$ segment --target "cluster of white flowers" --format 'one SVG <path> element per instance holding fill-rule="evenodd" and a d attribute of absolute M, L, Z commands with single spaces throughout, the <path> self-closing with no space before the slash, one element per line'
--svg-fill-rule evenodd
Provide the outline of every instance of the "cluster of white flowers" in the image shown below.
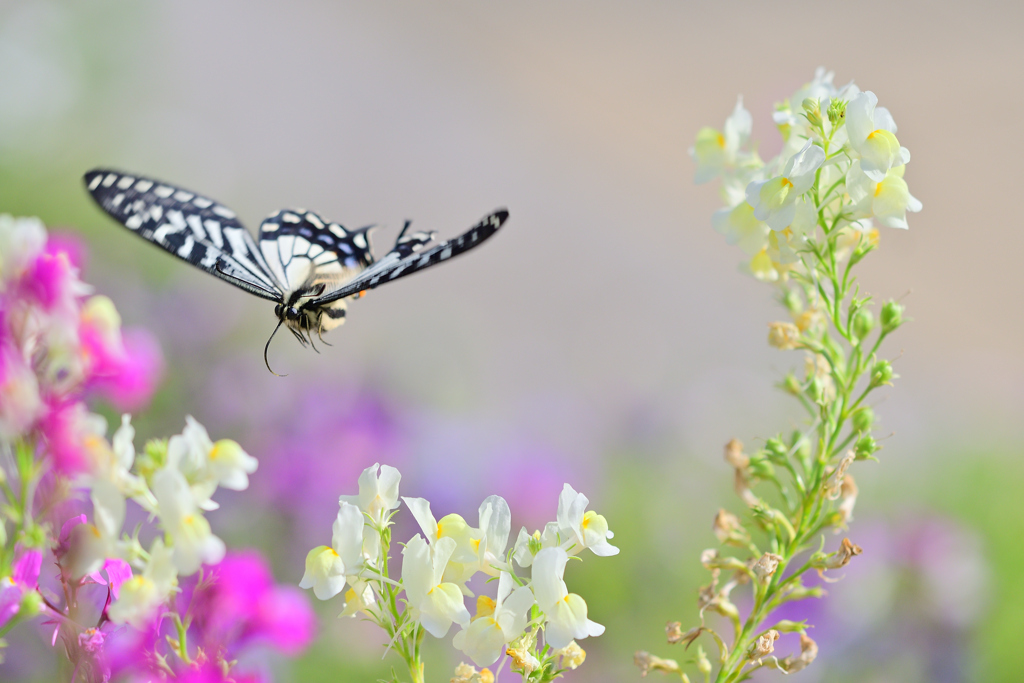
<path fill-rule="evenodd" d="M 311 588 L 319 599 L 326 600 L 342 592 L 347 585 L 343 615 L 366 614 L 396 638 L 420 627 L 436 637 L 444 637 L 454 622 L 462 627 L 452 644 L 480 666 L 492 665 L 505 652 L 512 657 L 514 669 L 527 673 L 544 665 L 542 660 L 555 658 L 574 669 L 584 655 L 573 641 L 603 633 L 604 627 L 590 620 L 585 599 L 569 591 L 562 577 L 569 558 L 587 549 L 602 557 L 619 553 L 608 541 L 613 536 L 604 517 L 586 509 L 590 501 L 566 483 L 559 498 L 556 519 L 532 535 L 523 527 L 513 548 L 508 548 L 512 516 L 507 502 L 499 496 L 488 496 L 480 506 L 478 526 L 474 527 L 456 513 L 436 519 L 425 498 L 399 498 L 400 473 L 393 467 L 373 465 L 361 474 L 357 496 L 342 496 L 333 529 L 333 545 L 314 548 L 308 555 L 300 587 Z M 403 500 L 422 530 L 404 544 L 400 583 L 386 575 L 391 520 Z M 477 596 L 475 617 L 465 608 L 464 597 L 474 597 L 466 583 L 479 572 L 498 579 L 496 597 Z M 405 610 L 398 614 L 393 602 L 382 598 L 389 591 L 393 599 L 403 590 Z M 529 579 L 518 576 L 515 566 L 532 569 Z M 544 643 L 537 643 L 542 630 Z"/>
<path fill-rule="evenodd" d="M 112 562 L 126 562 L 139 571 L 122 573 L 118 599 L 108 608 L 111 621 L 144 629 L 158 607 L 166 602 L 177 586 L 177 577 L 196 573 L 202 564 L 217 564 L 225 556 L 225 543 L 213 533 L 203 513 L 219 507 L 211 498 L 218 487 L 244 491 L 248 486 L 248 475 L 257 469 L 257 461 L 242 450 L 238 443 L 227 439 L 213 443 L 204 427 L 189 415 L 183 432 L 165 441 L 152 441 L 137 459 L 134 444 L 135 431 L 127 414 L 110 442 L 97 435 L 87 446 L 93 462 L 78 483 L 89 490 L 94 518 L 69 530 L 69 551 L 63 563 L 72 580 L 106 569 L 111 582 L 117 581 L 112 574 Z M 146 551 L 136 538 L 122 534 L 127 499 L 133 500 L 158 521 L 161 533 Z"/>
<path fill-rule="evenodd" d="M 780 155 L 765 163 L 748 147 L 753 122 L 740 97 L 722 132 L 712 128 L 702 128 L 690 153 L 697 165 L 695 182 L 702 183 L 721 176 L 725 207 L 713 215 L 714 228 L 749 256 L 749 271 L 761 280 L 776 281 L 799 264 L 807 242 L 816 239 L 817 228 L 846 248 L 846 255 L 862 244 L 874 244 L 879 236 L 874 225 L 907 229 L 906 213 L 920 211 L 923 205 L 911 195 L 903 175 L 911 154 L 897 141 L 895 121 L 887 109 L 877 106 L 877 96 L 850 83 L 838 89 L 833 83 L 834 74 L 819 68 L 811 81 L 778 107 L 773 118 L 785 141 Z"/>

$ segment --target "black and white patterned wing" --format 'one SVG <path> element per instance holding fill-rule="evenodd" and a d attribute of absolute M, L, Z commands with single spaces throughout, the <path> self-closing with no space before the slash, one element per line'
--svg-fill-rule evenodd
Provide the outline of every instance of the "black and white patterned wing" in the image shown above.
<path fill-rule="evenodd" d="M 374 263 L 369 241 L 369 233 L 373 225 L 351 231 L 336 223 L 328 223 L 315 213 L 301 209 L 290 209 L 271 214 L 261 225 L 259 239 L 260 250 L 272 273 L 283 286 L 286 298 L 292 293 L 313 291 L 323 284 L 321 291 L 336 289 L 354 278 Z"/>
<path fill-rule="evenodd" d="M 314 299 L 310 305 L 321 305 L 365 291 L 425 269 L 448 260 L 477 246 L 497 232 L 506 221 L 509 215 L 507 210 L 500 209 L 487 216 L 463 234 L 451 240 L 447 240 L 425 250 L 409 252 L 414 248 L 411 242 L 408 248 L 403 245 L 401 238 L 394 249 L 351 281 Z M 417 246 L 422 246 L 422 238 L 410 237 L 418 242 Z"/>
<path fill-rule="evenodd" d="M 85 174 L 84 179 L 89 192 L 102 209 L 134 233 L 174 255 L 207 272 L 262 298 L 279 301 L 283 294 L 280 282 L 275 277 L 256 245 L 252 236 L 238 220 L 233 212 L 213 200 L 176 186 L 152 179 L 111 170 L 95 169 Z"/>

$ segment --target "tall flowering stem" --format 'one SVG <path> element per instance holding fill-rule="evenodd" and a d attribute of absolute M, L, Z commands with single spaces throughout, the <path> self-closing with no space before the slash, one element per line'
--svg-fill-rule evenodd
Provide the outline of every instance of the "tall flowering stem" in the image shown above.
<path fill-rule="evenodd" d="M 360 475 L 358 495 L 341 496 L 331 546 L 318 546 L 308 553 L 301 588 L 311 588 L 319 599 L 327 601 L 345 590 L 342 616 L 361 616 L 381 627 L 387 638 L 386 651 L 395 651 L 404 661 L 412 683 L 423 683 L 425 666 L 420 647 L 425 634 L 442 639 L 455 623 L 461 627 L 451 644 L 481 668 L 462 662 L 451 680 L 457 683 L 494 683 L 491 668 L 504 657 L 525 682 L 546 683 L 581 665 L 586 655 L 575 641 L 604 633 L 604 627 L 590 620 L 584 598 L 569 592 L 562 577 L 568 560 L 588 549 L 597 556 L 617 555 L 605 517 L 587 509 L 589 500 L 566 483 L 559 498 L 556 520 L 530 535 L 524 527 L 510 549 L 511 512 L 504 498 L 489 495 L 479 507 L 479 525 L 474 527 L 456 513 L 436 520 L 425 498 L 399 498 L 400 474 L 394 467 L 373 465 Z M 403 501 L 421 530 L 403 545 L 400 575 L 392 575 L 390 557 L 392 520 Z M 467 584 L 479 573 L 497 581 L 496 594 L 475 596 Z M 465 607 L 465 597 L 476 597 L 475 617 Z"/>
<path fill-rule="evenodd" d="M 879 446 L 873 434 L 876 418 L 868 397 L 895 378 L 891 362 L 878 356 L 881 343 L 903 323 L 903 306 L 891 300 L 879 306 L 860 290 L 852 269 L 878 246 L 880 227 L 907 228 L 906 213 L 922 209 L 902 178 L 910 153 L 898 143 L 892 115 L 878 105 L 876 96 L 851 84 L 836 89 L 830 73 L 819 70 L 814 80 L 777 108 L 774 118 L 786 142 L 780 156 L 766 163 L 746 149 L 752 122 L 740 99 L 722 134 L 710 129 L 702 130 L 691 153 L 698 166 L 698 181 L 721 177 L 727 206 L 714 215 L 714 228 L 747 252 L 746 270 L 759 279 L 773 284 L 791 319 L 770 323 L 768 341 L 773 348 L 804 353 L 804 375 L 787 374 L 779 387 L 797 400 L 807 414 L 803 428 L 766 438 L 762 446 L 749 453 L 735 438 L 725 446 L 725 460 L 734 470 L 735 489 L 745 508 L 743 518 L 723 509 L 714 517 L 713 530 L 725 548 L 704 550 L 701 561 L 713 580 L 698 593 L 700 623 L 685 633 L 680 622 L 668 623 L 668 643 L 689 645 L 705 634 L 717 654 L 714 665 L 699 646 L 695 665 L 705 680 L 726 683 L 742 680 L 752 670 L 766 666 L 790 673 L 806 668 L 818 654 L 817 644 L 806 634 L 811 623 L 772 619 L 772 612 L 786 603 L 825 595 L 821 587 L 804 584 L 806 573 L 813 570 L 827 581 L 862 550 L 848 538 L 831 540 L 850 523 L 858 491 L 850 470 L 853 463 L 874 458 Z M 643 672 L 658 670 L 689 678 L 677 662 L 638 652 L 637 661 Z M 774 643 L 784 631 L 800 633 L 800 651 L 779 657 Z M 730 600 L 733 589 L 749 586 L 752 604 L 745 614 Z M 723 616 L 732 633 L 723 633 L 704 622 L 708 611 Z"/>

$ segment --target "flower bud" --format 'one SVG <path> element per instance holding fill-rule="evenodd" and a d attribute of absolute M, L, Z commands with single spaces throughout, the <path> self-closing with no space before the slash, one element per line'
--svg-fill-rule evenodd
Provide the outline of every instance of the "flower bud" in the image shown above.
<path fill-rule="evenodd" d="M 808 625 L 806 621 L 796 622 L 789 620 L 781 620 L 775 624 L 773 628 L 781 632 L 802 632 L 807 629 Z"/>
<path fill-rule="evenodd" d="M 903 320 L 904 307 L 895 301 L 891 300 L 883 305 L 881 312 L 881 321 L 883 334 L 887 334 L 893 331 L 902 324 Z"/>
<path fill-rule="evenodd" d="M 872 408 L 868 406 L 864 406 L 854 413 L 851 420 L 854 430 L 860 432 L 868 432 L 873 426 L 875 419 L 875 415 Z"/>
<path fill-rule="evenodd" d="M 852 329 L 853 333 L 858 339 L 862 340 L 867 337 L 874 328 L 876 324 L 874 316 L 869 309 L 861 308 L 854 316 L 852 323 Z"/>
<path fill-rule="evenodd" d="M 769 460 L 780 464 L 785 462 L 788 454 L 788 448 L 781 438 L 776 437 L 772 437 L 766 440 L 764 451 Z"/>
<path fill-rule="evenodd" d="M 809 399 L 820 406 L 827 402 L 826 395 L 826 389 L 824 381 L 821 377 L 816 376 L 811 379 L 806 392 Z"/>
<path fill-rule="evenodd" d="M 782 383 L 781 388 L 788 393 L 795 396 L 799 396 L 802 390 L 799 382 L 793 373 L 787 373 Z"/>
<path fill-rule="evenodd" d="M 751 457 L 749 463 L 750 471 L 753 476 L 762 479 L 772 479 L 775 475 L 775 471 L 773 465 L 765 457 L 764 453 L 758 453 Z"/>
<path fill-rule="evenodd" d="M 869 434 L 863 434 L 857 441 L 854 448 L 855 458 L 859 460 L 867 459 L 880 449 L 880 447 L 875 439 Z"/>
<path fill-rule="evenodd" d="M 36 590 L 32 590 L 25 593 L 21 599 L 20 606 L 17 611 L 19 618 L 26 619 L 33 617 L 41 612 L 44 604 L 42 595 Z"/>
<path fill-rule="evenodd" d="M 696 664 L 699 671 L 707 678 L 709 677 L 712 670 L 712 665 L 701 646 L 698 646 L 696 656 Z"/>
<path fill-rule="evenodd" d="M 787 309 L 792 315 L 797 316 L 802 312 L 803 308 L 801 297 L 795 289 L 787 289 L 782 299 L 782 302 Z"/>
<path fill-rule="evenodd" d="M 802 101 L 802 107 L 809 124 L 816 128 L 821 126 L 823 121 L 820 108 L 820 101 L 807 98 Z"/>
<path fill-rule="evenodd" d="M 768 341 L 770 346 L 783 350 L 791 350 L 799 347 L 800 331 L 794 323 L 782 322 L 774 322 L 769 324 L 769 328 Z"/>
<path fill-rule="evenodd" d="M 871 379 L 870 383 L 871 387 L 876 387 L 884 385 L 890 385 L 893 378 L 898 377 L 894 373 L 890 362 L 886 360 L 879 360 L 874 363 L 871 372 Z"/>
<path fill-rule="evenodd" d="M 833 100 L 830 105 L 827 111 L 827 117 L 834 129 L 845 122 L 845 113 L 847 102 L 842 100 Z"/>
<path fill-rule="evenodd" d="M 738 517 L 724 509 L 720 509 L 716 515 L 713 524 L 713 531 L 721 543 L 744 548 L 750 539 L 750 535 L 741 524 Z"/>

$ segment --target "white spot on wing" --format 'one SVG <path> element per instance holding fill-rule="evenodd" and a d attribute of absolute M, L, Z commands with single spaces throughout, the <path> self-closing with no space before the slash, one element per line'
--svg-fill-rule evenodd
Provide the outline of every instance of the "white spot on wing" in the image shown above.
<path fill-rule="evenodd" d="M 141 179 L 136 183 L 135 188 L 138 192 L 146 192 L 152 187 L 154 183 L 149 180 Z"/>
<path fill-rule="evenodd" d="M 190 214 L 186 216 L 186 221 L 197 240 L 205 240 L 207 236 L 202 224 L 201 218 L 196 214 Z"/>
<path fill-rule="evenodd" d="M 367 242 L 365 237 L 365 233 L 360 232 L 353 235 L 352 241 L 355 245 L 361 249 L 367 249 Z"/>
<path fill-rule="evenodd" d="M 224 245 L 223 237 L 221 231 L 221 227 L 219 222 L 208 218 L 204 223 L 204 226 L 214 244 L 217 248 L 222 249 Z"/>
<path fill-rule="evenodd" d="M 196 196 L 192 201 L 193 205 L 201 209 L 209 208 L 214 203 L 210 200 L 202 197 Z"/>
<path fill-rule="evenodd" d="M 111 187 L 117 178 L 118 176 L 112 173 L 106 176 L 103 180 L 102 183 L 104 187 Z"/>
<path fill-rule="evenodd" d="M 169 198 L 174 192 L 174 188 L 167 186 L 157 186 L 153 191 L 158 197 L 165 198 Z"/>
<path fill-rule="evenodd" d="M 188 235 L 185 240 L 179 249 L 178 248 L 177 254 L 183 258 L 188 258 L 191 253 L 195 243 L 191 235 Z"/>
<path fill-rule="evenodd" d="M 313 212 L 309 212 L 305 214 L 305 219 L 316 227 L 320 229 L 325 228 L 323 223 Z"/>
<path fill-rule="evenodd" d="M 271 233 L 275 232 L 279 229 L 280 225 L 276 223 L 265 222 L 261 227 L 261 232 L 266 233 Z"/>
<path fill-rule="evenodd" d="M 188 192 L 183 191 L 179 191 L 174 194 L 174 199 L 181 202 L 187 202 L 191 200 L 194 196 L 193 194 Z"/>
<path fill-rule="evenodd" d="M 125 226 L 132 230 L 137 230 L 143 224 L 143 219 L 141 214 L 134 214 L 128 218 L 125 222 Z"/>
<path fill-rule="evenodd" d="M 91 191 L 95 190 L 99 186 L 103 179 L 103 176 L 97 175 L 89 182 L 88 189 Z"/>
<path fill-rule="evenodd" d="M 290 223 L 298 223 L 301 221 L 300 217 L 294 214 L 295 213 L 286 212 L 282 214 L 282 221 Z"/>
<path fill-rule="evenodd" d="M 224 218 L 231 219 L 235 218 L 236 214 L 230 210 L 220 205 L 216 205 L 212 209 L 214 213 Z"/>
<path fill-rule="evenodd" d="M 124 193 L 118 193 L 111 201 L 111 206 L 116 207 L 120 206 L 125 197 Z"/>
<path fill-rule="evenodd" d="M 155 221 L 158 222 L 162 220 L 163 214 L 163 208 L 159 205 L 152 205 L 148 211 L 149 216 Z"/>
<path fill-rule="evenodd" d="M 135 179 L 134 177 L 126 176 L 120 179 L 117 184 L 118 188 L 124 190 L 128 189 L 133 183 Z"/>
<path fill-rule="evenodd" d="M 329 231 L 336 236 L 340 238 L 344 238 L 347 236 L 347 232 L 339 224 L 333 223 L 328 226 Z"/>
<path fill-rule="evenodd" d="M 169 210 L 167 213 L 167 220 L 176 230 L 181 231 L 185 230 L 187 226 L 182 212 L 175 210 Z"/>

